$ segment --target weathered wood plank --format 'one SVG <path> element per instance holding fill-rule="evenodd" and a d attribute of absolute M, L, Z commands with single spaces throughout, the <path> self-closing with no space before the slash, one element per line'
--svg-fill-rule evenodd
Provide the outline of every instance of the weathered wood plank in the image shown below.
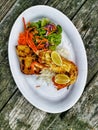
<path fill-rule="evenodd" d="M 73 18 L 73 17 L 81 6 L 83 6 L 84 3 L 85 5 L 86 0 L 80 0 L 82 1 L 78 0 L 59 0 L 61 1 L 57 0 L 53 1 L 55 0 L 49 0 L 48 5 L 56 8 L 62 12 L 71 19 Z"/>
<path fill-rule="evenodd" d="M 0 0 L 0 22 L 2 19 L 6 14 L 12 6 L 16 1 L 17 0 Z"/>
<path fill-rule="evenodd" d="M 74 18 L 73 21 L 81 35 L 83 39 L 86 49 L 88 61 L 88 68 L 89 66 L 88 70 L 89 74 L 88 72 L 88 81 L 90 81 L 90 80 L 93 76 L 98 70 L 98 18 L 97 20 L 98 14 L 98 1 L 96 0 L 92 0 L 94 1 L 87 1 L 87 2 Z"/>
<path fill-rule="evenodd" d="M 94 79 L 86 89 L 82 96 L 78 102 L 74 107 L 69 110 L 69 112 L 65 113 L 67 112 L 62 113 L 59 117 L 58 115 L 54 120 L 49 119 L 48 114 L 43 121 L 43 122 L 40 126 L 38 130 L 64 130 L 62 129 L 69 130 L 98 130 L 98 72 Z M 50 122 L 51 122 L 51 124 L 47 123 Z M 52 115 L 51 116 L 52 118 Z"/>
<path fill-rule="evenodd" d="M 9 102 L 7 105 L 0 114 L 0 130 L 23 130 L 21 129 L 28 130 L 37 130 L 37 129 L 39 126 L 41 122 L 44 118 L 46 115 L 46 113 L 39 110 L 35 108 L 29 103 L 27 101 L 19 92 L 18 90 L 13 97 Z"/>
<path fill-rule="evenodd" d="M 11 74 L 9 66 L 8 61 L 6 58 L 0 65 L 0 109 L 2 109 L 2 108 L 6 102 L 15 90 L 16 88 L 16 86 L 12 77 Z"/>

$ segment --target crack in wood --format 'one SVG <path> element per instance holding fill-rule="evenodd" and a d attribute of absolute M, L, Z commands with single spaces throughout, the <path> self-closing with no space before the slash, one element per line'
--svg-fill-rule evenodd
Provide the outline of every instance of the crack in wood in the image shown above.
<path fill-rule="evenodd" d="M 76 16 L 79 11 L 87 1 L 88 0 L 85 0 L 80 6 L 80 8 L 79 6 L 76 12 L 75 12 L 73 16 L 72 15 L 70 19 L 73 20 L 75 16 Z"/>
<path fill-rule="evenodd" d="M 18 88 L 15 89 L 15 90 L 5 103 L 1 108 L 0 111 L 0 114 L 10 100 L 18 90 Z"/>

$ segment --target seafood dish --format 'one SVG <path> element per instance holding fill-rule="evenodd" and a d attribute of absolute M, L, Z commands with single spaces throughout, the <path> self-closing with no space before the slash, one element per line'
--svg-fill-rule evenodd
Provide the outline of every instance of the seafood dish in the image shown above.
<path fill-rule="evenodd" d="M 43 18 L 39 20 L 36 22 L 30 22 L 26 23 L 24 17 L 23 20 L 23 24 L 24 28 L 23 32 L 20 32 L 18 39 L 18 43 L 16 46 L 16 53 L 18 57 L 19 61 L 20 67 L 21 72 L 27 75 L 40 75 L 42 70 L 49 70 L 49 71 L 54 73 L 53 77 L 51 79 L 54 85 L 57 89 L 58 90 L 69 86 L 75 83 L 77 79 L 78 73 L 78 68 L 76 64 L 72 61 L 68 60 L 70 59 L 65 58 L 59 54 L 56 50 L 57 46 L 61 43 L 62 35 L 62 27 L 59 25 L 57 25 L 52 22 L 47 18 Z"/>

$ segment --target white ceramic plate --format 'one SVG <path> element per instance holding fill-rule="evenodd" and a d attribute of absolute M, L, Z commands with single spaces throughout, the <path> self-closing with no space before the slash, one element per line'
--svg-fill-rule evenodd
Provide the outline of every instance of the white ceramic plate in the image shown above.
<path fill-rule="evenodd" d="M 36 107 L 44 111 L 51 113 L 57 113 L 65 111 L 69 109 L 77 102 L 81 95 L 84 89 L 86 83 L 87 73 L 87 59 L 85 49 L 81 38 L 77 30 L 71 21 L 62 13 L 56 9 L 55 9 L 51 7 L 42 5 L 37 5 L 39 6 L 34 6 L 26 10 L 18 17 L 13 26 L 10 34 L 9 41 L 8 51 L 9 57 L 9 61 L 12 74 L 15 81 L 19 89 L 26 99 L 32 104 Z M 78 67 L 79 75 L 78 73 L 78 78 L 75 84 L 69 87 L 69 89 L 67 89 L 65 88 L 58 91 L 57 91 L 53 85 L 48 85 L 46 82 L 39 80 L 36 79 L 36 76 L 32 75 L 25 75 L 21 73 L 19 63 L 18 58 L 16 54 L 15 46 L 17 45 L 17 40 L 20 32 L 24 30 L 23 29 L 22 17 L 24 17 L 26 21 L 26 22 L 31 21 L 35 21 L 42 18 L 43 17 L 47 17 L 52 21 L 57 24 L 59 24 L 62 26 L 63 30 L 62 46 L 68 50 L 70 54 L 70 59 L 74 61 Z M 38 85 L 40 85 L 40 87 L 35 87 Z"/>

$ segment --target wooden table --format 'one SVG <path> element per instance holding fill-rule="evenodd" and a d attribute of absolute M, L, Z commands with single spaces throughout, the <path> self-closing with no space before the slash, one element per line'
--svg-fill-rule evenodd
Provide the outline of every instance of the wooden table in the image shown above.
<path fill-rule="evenodd" d="M 0 22 L 1 20 L 0 27 L 0 130 L 98 130 L 98 0 L 0 0 Z M 88 62 L 88 77 L 86 86 L 84 91 L 81 97 L 77 103 L 69 110 L 65 112 L 57 114 L 50 114 L 37 109 L 26 100 L 19 91 L 13 79 L 12 75 L 10 71 L 8 59 L 8 42 L 9 36 L 12 26 L 14 22 L 22 11 L 23 11 L 27 8 L 36 5 L 40 5 L 38 4 L 45 5 L 43 4 L 48 5 L 56 8 L 61 11 L 69 17 L 77 28 L 81 35 L 82 39 L 83 39 L 87 54 Z M 77 90 L 78 92 L 78 87 Z"/>

